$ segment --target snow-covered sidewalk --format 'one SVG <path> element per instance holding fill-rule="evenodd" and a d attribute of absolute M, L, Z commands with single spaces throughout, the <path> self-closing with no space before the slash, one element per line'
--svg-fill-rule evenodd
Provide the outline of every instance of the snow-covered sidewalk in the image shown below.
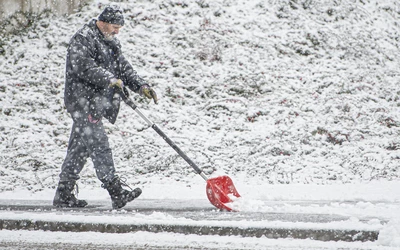
<path fill-rule="evenodd" d="M 382 182 L 362 184 L 321 186 L 315 185 L 243 185 L 239 180 L 237 187 L 243 198 L 232 203 L 241 212 L 222 212 L 215 209 L 208 201 L 204 193 L 204 183 L 198 181 L 189 187 L 184 187 L 179 184 L 157 183 L 153 180 L 151 185 L 145 186 L 143 196 L 119 211 L 111 210 L 110 202 L 102 189 L 82 189 L 80 197 L 88 200 L 91 207 L 83 209 L 55 209 L 51 207 L 52 190 L 48 190 L 32 195 L 14 192 L 14 196 L 3 192 L 0 196 L 0 219 L 11 221 L 42 222 L 59 223 L 54 225 L 74 224 L 83 225 L 106 225 L 123 230 L 133 225 L 137 228 L 126 230 L 124 234 L 115 234 L 116 239 L 122 235 L 140 234 L 149 237 L 156 231 L 155 238 L 185 237 L 171 229 L 178 228 L 178 232 L 191 238 L 200 239 L 193 230 L 201 228 L 200 234 L 207 235 L 207 239 L 219 239 L 223 241 L 231 237 L 239 242 L 252 242 L 256 240 L 268 243 L 264 249 L 268 249 L 267 245 L 273 242 L 272 236 L 266 233 L 259 235 L 255 234 L 244 237 L 234 232 L 248 232 L 268 229 L 293 231 L 288 240 L 276 239 L 287 244 L 286 250 L 293 243 L 296 231 L 346 231 L 375 232 L 379 233 L 379 239 L 357 244 L 357 249 L 397 249 L 400 245 L 400 229 L 398 215 L 400 204 L 399 196 L 396 192 L 400 186 L 400 182 Z M 38 232 L 15 231 L 1 230 L 2 239 L 9 239 L 8 234 L 24 235 L 28 238 Z M 60 233 L 45 231 L 49 235 L 68 235 L 68 232 Z M 332 246 L 338 246 L 346 243 L 330 241 Z M 232 230 L 230 234 L 218 233 L 218 229 L 227 231 Z M 161 186 L 171 192 L 160 194 Z M 95 235 L 97 232 L 86 232 L 81 234 Z M 89 197 L 100 197 L 100 200 L 94 200 Z M 303 240 L 303 242 L 315 242 L 311 240 Z M 206 233 L 205 228 L 213 233 Z M 254 190 L 266 190 L 260 192 Z"/>
<path fill-rule="evenodd" d="M 354 250 L 397 250 L 397 247 L 382 246 L 375 242 L 328 242 L 309 240 L 283 239 L 270 239 L 263 237 L 259 238 L 253 237 L 227 236 L 211 236 L 189 235 L 170 233 L 157 233 L 141 232 L 122 234 L 95 233 L 91 232 L 84 233 L 62 232 L 34 231 L 14 231 L 2 230 L 0 233 L 0 248 L 5 249 L 92 249 L 112 249 L 116 250 L 125 249 L 179 249 L 236 250 L 309 250 L 335 250 L 339 249 Z"/>
<path fill-rule="evenodd" d="M 382 226 L 379 219 L 371 218 L 359 220 L 351 217 L 332 214 L 310 213 L 296 213 L 278 212 L 279 208 L 292 205 L 302 207 L 331 206 L 326 202 L 311 203 L 299 202 L 284 203 L 276 201 L 267 203 L 272 212 L 225 212 L 216 210 L 200 200 L 139 200 L 121 210 L 111 210 L 103 201 L 89 201 L 92 205 L 87 208 L 69 209 L 71 208 L 56 209 L 48 205 L 43 206 L 40 202 L 0 200 L 1 207 L 0 216 L 0 229 L 14 229 L 58 231 L 122 233 L 142 231 L 155 232 L 170 232 L 188 234 L 232 236 L 236 235 L 247 237 L 285 238 L 312 239 L 326 241 L 375 241 Z"/>

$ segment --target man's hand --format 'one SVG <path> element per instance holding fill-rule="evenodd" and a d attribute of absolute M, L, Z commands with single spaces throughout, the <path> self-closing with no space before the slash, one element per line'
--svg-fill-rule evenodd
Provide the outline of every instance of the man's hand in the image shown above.
<path fill-rule="evenodd" d="M 120 79 L 119 79 L 114 78 L 110 80 L 110 83 L 109 87 L 116 87 L 122 90 L 124 86 L 123 81 Z"/>
<path fill-rule="evenodd" d="M 153 99 L 155 104 L 158 104 L 158 100 L 157 96 L 155 92 L 149 85 L 145 84 L 140 87 L 139 93 L 142 97 L 144 95 L 145 97 L 149 99 Z"/>

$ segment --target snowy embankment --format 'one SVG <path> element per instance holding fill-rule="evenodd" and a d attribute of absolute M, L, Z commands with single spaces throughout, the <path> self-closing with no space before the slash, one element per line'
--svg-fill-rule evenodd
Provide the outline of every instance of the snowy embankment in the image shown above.
<path fill-rule="evenodd" d="M 245 174 L 250 182 L 253 176 L 263 177 L 267 183 L 316 183 L 323 184 L 398 178 L 399 154 L 399 91 L 398 86 L 399 68 L 398 37 L 399 3 L 395 0 L 382 3 L 378 1 L 332 3 L 328 1 L 300 3 L 296 1 L 272 1 L 268 2 L 231 0 L 190 2 L 179 1 L 120 3 L 126 9 L 127 23 L 119 37 L 126 55 L 140 74 L 153 84 L 160 98 L 160 105 L 147 104 L 141 99 L 134 97 L 148 116 L 164 130 L 200 166 L 209 174 L 216 170 L 232 175 Z M 101 11 L 100 4 L 109 1 L 94 1 L 77 13 L 68 17 L 43 16 L 24 31 L 3 38 L 0 73 L 1 128 L 1 191 L 24 187 L 36 191 L 54 186 L 57 181 L 57 174 L 65 154 L 71 121 L 63 106 L 63 87 L 65 51 L 68 40 L 77 29 Z M 131 181 L 144 182 L 148 176 L 172 177 L 189 183 L 194 176 L 193 170 L 125 105 L 115 126 L 106 123 L 114 150 L 115 161 L 119 172 Z M 88 166 L 83 173 L 82 183 L 89 186 L 96 185 L 94 171 Z"/>
<path fill-rule="evenodd" d="M 353 206 L 355 219 L 368 213 L 380 218 L 378 211 L 399 206 L 398 189 L 386 186 L 387 181 L 399 179 L 400 145 L 399 34 L 400 4 L 397 0 L 335 1 L 250 0 L 204 1 L 121 1 L 128 22 L 119 35 L 125 53 L 140 75 L 153 84 L 160 98 L 160 105 L 149 104 L 135 95 L 135 100 L 148 116 L 156 123 L 210 176 L 229 174 L 243 197 L 260 201 L 260 210 L 268 207 L 263 200 L 321 200 L 357 201 Z M 101 7 L 109 0 L 94 0 L 72 16 L 56 17 L 49 12 L 28 21 L 20 17 L 7 19 L 21 21 L 25 29 L 4 35 L 0 43 L 0 189 L 2 197 L 23 198 L 44 193 L 50 201 L 66 150 L 71 122 L 63 104 L 64 59 L 68 40 L 78 28 L 100 13 Z M 123 106 L 117 124 L 107 125 L 118 172 L 127 178 L 130 184 L 141 187 L 152 196 L 160 198 L 167 194 L 174 198 L 186 188 L 205 200 L 204 190 L 197 185 L 202 181 L 180 157 L 128 107 Z M 397 214 L 389 213 L 381 230 L 380 242 L 395 247 L 400 245 Z M 104 191 L 94 192 L 100 185 L 89 161 L 79 182 L 81 193 L 106 199 Z M 384 188 L 376 195 L 357 200 L 358 186 Z M 327 211 L 335 206 L 342 208 L 349 204 L 332 202 Z M 309 212 L 325 208 L 308 208 Z M 289 205 L 288 211 L 298 209 Z M 14 27 L 15 23 L 1 26 Z M 316 193 L 310 187 L 322 191 Z"/>

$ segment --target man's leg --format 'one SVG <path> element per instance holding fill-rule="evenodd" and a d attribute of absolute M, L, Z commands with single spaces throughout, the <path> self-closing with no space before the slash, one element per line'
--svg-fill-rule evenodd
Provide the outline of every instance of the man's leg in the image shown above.
<path fill-rule="evenodd" d="M 104 128 L 102 121 L 100 120 L 95 123 L 87 122 L 83 129 L 82 139 L 87 149 L 88 155 L 92 159 L 96 173 L 98 179 L 102 182 L 108 182 L 114 179 L 115 173 L 115 169 L 113 159 L 112 151 L 109 144 L 108 137 Z"/>
<path fill-rule="evenodd" d="M 80 178 L 79 175 L 83 168 L 89 156 L 89 154 L 85 144 L 81 137 L 83 130 L 83 126 L 76 122 L 74 122 L 71 131 L 66 157 L 61 168 L 60 179 L 62 181 L 78 180 Z"/>
<path fill-rule="evenodd" d="M 116 209 L 124 207 L 129 202 L 138 197 L 142 192 L 140 187 L 130 191 L 123 189 L 123 185 L 127 186 L 119 177 L 115 175 L 115 170 L 112 153 L 106 132 L 101 121 L 95 123 L 91 123 L 86 127 L 82 137 L 83 137 L 89 153 L 94 165 L 98 179 L 103 183 L 103 187 L 109 192 L 112 202 L 112 207 Z"/>
<path fill-rule="evenodd" d="M 74 123 L 73 130 L 71 134 L 70 143 L 66 159 L 63 165 L 60 179 L 69 180 L 75 180 L 79 179 L 79 175 L 85 163 L 88 156 L 91 156 L 98 179 L 103 183 L 103 187 L 108 190 L 112 201 L 113 208 L 121 208 L 141 194 L 141 190 L 137 188 L 131 191 L 126 190 L 122 188 L 123 183 L 118 176 L 115 175 L 115 169 L 111 150 L 106 132 L 101 121 L 91 122 L 87 120 L 78 123 L 76 120 Z"/>
<path fill-rule="evenodd" d="M 73 193 L 76 183 L 79 178 L 79 174 L 83 168 L 89 155 L 87 151 L 86 147 L 81 138 L 82 124 L 74 122 L 71 131 L 68 147 L 67 154 L 62 167 L 60 175 L 60 179 L 53 202 L 53 205 L 59 207 L 85 207 L 87 204 L 87 202 L 83 200 L 78 200 Z"/>

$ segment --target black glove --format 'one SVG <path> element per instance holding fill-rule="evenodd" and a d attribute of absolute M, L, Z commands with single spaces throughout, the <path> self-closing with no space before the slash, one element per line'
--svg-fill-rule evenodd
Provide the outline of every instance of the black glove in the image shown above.
<path fill-rule="evenodd" d="M 157 96 L 155 92 L 149 85 L 145 84 L 140 87 L 139 93 L 142 97 L 144 95 L 145 97 L 149 99 L 153 99 L 155 104 L 158 104 L 158 100 Z"/>

